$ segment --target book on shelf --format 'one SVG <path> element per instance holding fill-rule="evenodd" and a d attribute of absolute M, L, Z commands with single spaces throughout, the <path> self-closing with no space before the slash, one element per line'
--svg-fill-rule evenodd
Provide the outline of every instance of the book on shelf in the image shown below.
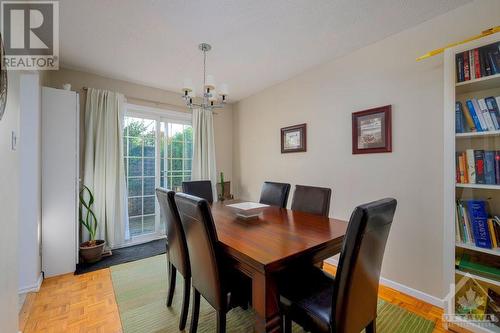
<path fill-rule="evenodd" d="M 456 151 L 456 184 L 469 184 L 492 185 L 500 185 L 500 150 L 484 150 L 480 149 L 476 150 L 468 149 L 465 151 Z"/>
<path fill-rule="evenodd" d="M 455 105 L 455 132 L 458 133 L 481 132 L 496 131 L 500 130 L 500 111 L 499 107 L 500 103 L 500 96 L 495 97 L 491 96 L 489 97 L 476 99 L 476 98 L 467 99 L 465 102 L 465 109 L 460 101 L 457 101 Z"/>
<path fill-rule="evenodd" d="M 488 45 L 459 53 L 456 56 L 456 66 L 457 82 L 462 82 L 489 76 L 491 75 L 500 74 L 500 42 L 496 42 Z"/>
<path fill-rule="evenodd" d="M 486 249 L 497 249 L 500 242 L 500 217 L 496 216 L 491 216 L 488 214 L 487 205 L 485 200 L 457 200 L 456 204 L 455 227 L 456 241 L 460 243 L 467 244 Z"/>
<path fill-rule="evenodd" d="M 497 262 L 494 262 L 490 259 L 484 256 L 478 257 L 480 256 L 464 253 L 457 258 L 456 268 L 463 272 L 468 272 L 476 275 L 494 280 L 500 282 L 500 269 Z"/>

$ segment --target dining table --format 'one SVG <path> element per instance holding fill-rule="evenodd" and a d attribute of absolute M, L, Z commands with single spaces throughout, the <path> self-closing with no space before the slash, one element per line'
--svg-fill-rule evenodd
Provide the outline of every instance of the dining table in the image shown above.
<path fill-rule="evenodd" d="M 212 213 L 220 246 L 230 265 L 250 278 L 252 282 L 252 306 L 255 312 L 254 332 L 281 332 L 282 326 L 279 311 L 279 294 L 276 276 L 283 273 L 286 268 L 300 267 L 305 264 L 312 265 L 340 253 L 348 223 L 345 221 L 273 206 L 260 208 L 260 215 L 251 219 L 243 219 L 237 215 L 238 210 L 227 205 L 244 202 L 240 200 L 226 200 L 212 203 Z"/>

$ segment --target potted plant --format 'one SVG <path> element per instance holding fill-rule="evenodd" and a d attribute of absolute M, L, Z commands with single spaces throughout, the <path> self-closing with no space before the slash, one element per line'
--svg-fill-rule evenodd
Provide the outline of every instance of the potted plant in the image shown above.
<path fill-rule="evenodd" d="M 79 197 L 80 202 L 79 213 L 79 221 L 89 233 L 89 240 L 80 244 L 80 255 L 84 262 L 91 263 L 101 260 L 105 243 L 105 240 L 95 240 L 96 236 L 98 224 L 97 219 L 92 209 L 94 198 L 93 194 L 87 186 L 83 185 Z M 86 200 L 86 196 L 88 196 L 88 200 Z M 83 210 L 85 207 L 85 213 Z"/>
<path fill-rule="evenodd" d="M 219 201 L 224 201 L 225 199 L 225 187 L 224 176 L 223 172 L 220 172 L 220 177 L 221 191 L 219 195 Z"/>

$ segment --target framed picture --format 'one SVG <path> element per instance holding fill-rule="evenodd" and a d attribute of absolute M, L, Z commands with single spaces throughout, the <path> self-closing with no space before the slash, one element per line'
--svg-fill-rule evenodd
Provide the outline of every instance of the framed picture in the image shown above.
<path fill-rule="evenodd" d="M 378 153 L 392 152 L 392 137 L 391 114 L 391 105 L 380 107 L 353 113 L 352 116 L 352 154 Z"/>
<path fill-rule="evenodd" d="M 304 152 L 306 151 L 306 124 L 297 125 L 281 128 L 281 153 Z"/>

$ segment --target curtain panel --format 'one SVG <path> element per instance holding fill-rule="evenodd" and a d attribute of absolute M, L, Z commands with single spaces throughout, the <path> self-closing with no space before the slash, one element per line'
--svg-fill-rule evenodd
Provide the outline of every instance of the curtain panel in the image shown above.
<path fill-rule="evenodd" d="M 193 141 L 192 177 L 193 180 L 210 180 L 212 183 L 213 198 L 217 200 L 216 184 L 217 180 L 214 136 L 213 121 L 213 112 L 209 110 L 194 109 L 192 115 Z"/>
<path fill-rule="evenodd" d="M 87 93 L 85 111 L 85 139 L 84 176 L 83 183 L 93 192 L 95 199 L 94 208 L 98 223 L 97 238 L 106 240 L 108 246 L 112 248 L 123 244 L 125 240 L 129 239 L 127 195 L 123 154 L 123 129 L 125 96 L 119 93 L 103 90 L 88 88 Z"/>

